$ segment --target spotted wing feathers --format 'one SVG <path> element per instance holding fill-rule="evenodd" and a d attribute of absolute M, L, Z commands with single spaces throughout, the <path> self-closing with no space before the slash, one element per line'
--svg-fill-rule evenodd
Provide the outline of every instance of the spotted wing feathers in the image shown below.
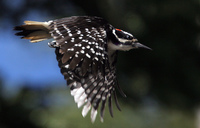
<path fill-rule="evenodd" d="M 116 75 L 115 71 L 117 70 L 113 66 L 112 70 L 109 66 L 107 51 L 107 44 L 106 35 L 107 37 L 106 28 L 107 22 L 100 18 L 96 17 L 70 17 L 66 18 L 52 21 L 50 26 L 51 30 L 50 32 L 52 37 L 54 38 L 56 42 L 52 43 L 56 50 L 57 59 L 59 63 L 59 67 L 61 68 L 61 72 L 64 76 L 67 81 L 68 86 L 70 86 L 71 91 L 71 95 L 74 96 L 74 99 L 78 107 L 83 106 L 82 113 L 84 118 L 91 109 L 91 119 L 93 123 L 96 119 L 97 111 L 101 101 L 101 106 L 100 110 L 101 122 L 103 119 L 105 109 L 106 101 L 108 101 L 109 110 L 112 117 L 113 116 L 112 107 L 112 94 L 114 91 L 114 98 L 116 102 L 117 107 L 119 107 L 115 93 L 115 87 L 117 84 Z"/>

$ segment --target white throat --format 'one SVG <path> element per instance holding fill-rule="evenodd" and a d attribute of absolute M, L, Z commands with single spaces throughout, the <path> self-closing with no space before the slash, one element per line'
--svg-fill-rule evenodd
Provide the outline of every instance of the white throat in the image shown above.
<path fill-rule="evenodd" d="M 107 47 L 108 55 L 109 63 L 112 64 L 115 59 L 116 55 L 115 52 L 118 50 L 127 51 L 133 48 L 129 47 L 131 46 L 120 45 L 116 45 L 114 44 L 110 41 L 108 41 Z"/>
<path fill-rule="evenodd" d="M 134 47 L 129 47 L 131 46 L 121 44 L 117 45 L 114 44 L 110 41 L 108 41 L 108 51 L 117 51 L 115 50 L 128 51 L 130 50 Z"/>

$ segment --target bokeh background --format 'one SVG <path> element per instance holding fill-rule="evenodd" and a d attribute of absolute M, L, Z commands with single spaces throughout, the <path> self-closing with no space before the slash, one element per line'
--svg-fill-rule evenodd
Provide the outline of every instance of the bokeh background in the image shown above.
<path fill-rule="evenodd" d="M 18 127 L 23 128 L 86 128 L 90 127 L 101 128 L 122 128 L 200 128 L 200 27 L 200 0 L 97 0 L 1 0 L 0 3 L 0 128 L 14 128 Z M 81 115 L 81 109 L 78 109 L 71 96 L 69 90 L 63 77 L 60 72 L 55 58 L 54 49 L 48 47 L 47 40 L 36 44 L 32 44 L 27 40 L 22 40 L 14 35 L 13 27 L 22 24 L 24 20 L 47 21 L 53 19 L 75 15 L 88 15 L 99 16 L 104 18 L 115 27 L 128 31 L 138 38 L 141 43 L 151 47 L 153 51 L 142 49 L 119 53 L 117 66 L 119 82 L 127 97 L 118 96 L 122 111 L 121 113 L 114 106 L 114 118 L 111 118 L 108 111 L 106 110 L 104 123 L 99 122 L 99 116 L 93 125 L 90 121 L 90 117 L 83 118 Z"/>

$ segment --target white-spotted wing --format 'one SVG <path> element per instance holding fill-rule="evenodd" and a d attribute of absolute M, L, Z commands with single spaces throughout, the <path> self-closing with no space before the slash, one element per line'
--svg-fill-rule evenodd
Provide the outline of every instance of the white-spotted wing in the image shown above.
<path fill-rule="evenodd" d="M 52 21 L 50 26 L 51 30 L 50 32 L 52 36 L 56 42 L 56 51 L 57 59 L 59 63 L 59 67 L 61 68 L 61 72 L 64 76 L 67 81 L 68 86 L 70 86 L 71 91 L 71 95 L 74 96 L 74 99 L 78 106 L 79 107 L 83 106 L 82 115 L 85 117 L 91 108 L 91 119 L 94 123 L 97 114 L 97 110 L 101 101 L 100 113 L 101 118 L 102 122 L 105 108 L 105 106 L 107 100 L 111 116 L 113 116 L 112 107 L 112 101 L 111 94 L 114 93 L 114 97 L 117 106 L 120 110 L 117 100 L 115 92 L 115 86 L 117 85 L 116 72 L 115 66 L 110 68 L 107 52 L 107 28 L 109 25 L 106 21 L 101 18 L 95 17 L 78 17 L 74 16 L 74 17 L 65 18 Z"/>

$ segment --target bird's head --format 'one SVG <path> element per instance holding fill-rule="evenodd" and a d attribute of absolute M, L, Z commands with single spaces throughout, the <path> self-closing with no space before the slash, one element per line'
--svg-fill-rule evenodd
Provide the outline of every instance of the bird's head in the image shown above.
<path fill-rule="evenodd" d="M 115 40 L 112 45 L 113 49 L 125 51 L 131 50 L 129 49 L 143 48 L 151 50 L 152 49 L 138 42 L 138 40 L 131 34 L 120 29 L 113 29 L 112 32 L 114 36 Z"/>

